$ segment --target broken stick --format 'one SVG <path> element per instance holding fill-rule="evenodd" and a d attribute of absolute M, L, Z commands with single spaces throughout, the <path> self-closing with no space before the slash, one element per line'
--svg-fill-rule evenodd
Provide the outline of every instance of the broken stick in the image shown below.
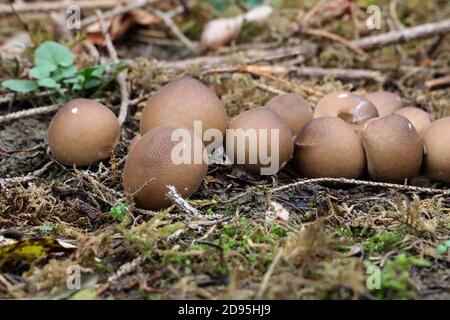
<path fill-rule="evenodd" d="M 438 22 L 429 23 L 417 26 L 393 31 L 377 35 L 365 37 L 363 38 L 351 41 L 351 45 L 352 44 L 364 50 L 377 48 L 383 46 L 410 41 L 416 39 L 430 37 L 437 35 L 445 34 L 450 32 L 450 19 L 449 19 Z"/>

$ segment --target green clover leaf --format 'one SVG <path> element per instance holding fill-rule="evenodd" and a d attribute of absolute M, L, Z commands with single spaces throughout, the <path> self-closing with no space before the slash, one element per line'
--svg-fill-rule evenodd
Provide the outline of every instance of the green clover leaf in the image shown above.
<path fill-rule="evenodd" d="M 72 52 L 66 47 L 53 41 L 47 41 L 42 44 L 36 49 L 35 53 L 35 57 L 34 61 L 36 66 L 47 70 L 51 72 L 56 70 L 58 66 L 67 67 L 71 66 L 74 61 L 74 56 Z"/>
<path fill-rule="evenodd" d="M 7 80 L 2 82 L 2 86 L 10 90 L 15 91 L 21 93 L 26 93 L 31 92 L 37 90 L 38 86 L 38 85 L 35 81 L 29 80 Z"/>

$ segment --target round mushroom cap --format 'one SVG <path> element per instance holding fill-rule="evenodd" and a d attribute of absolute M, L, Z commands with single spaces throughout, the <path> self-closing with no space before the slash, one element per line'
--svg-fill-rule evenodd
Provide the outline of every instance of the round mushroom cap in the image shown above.
<path fill-rule="evenodd" d="M 285 122 L 273 110 L 263 107 L 259 107 L 241 113 L 230 120 L 226 143 L 227 155 L 234 160 L 235 164 L 241 165 L 248 171 L 258 174 L 267 175 L 275 174 L 291 159 L 293 151 L 293 143 L 291 131 Z M 233 155 L 229 156 L 232 149 Z"/>
<path fill-rule="evenodd" d="M 395 112 L 395 114 L 398 114 L 403 116 L 409 120 L 414 126 L 420 137 L 421 136 L 422 137 L 426 130 L 427 130 L 431 123 L 431 121 L 429 113 L 419 108 L 415 107 L 404 107 Z"/>
<path fill-rule="evenodd" d="M 423 158 L 423 145 L 419 136 L 416 130 L 409 120 L 400 115 L 395 114 L 368 121 L 361 129 L 361 137 L 365 149 L 369 175 L 375 180 L 380 181 L 399 183 L 403 183 L 406 178 L 414 178 L 419 172 Z"/>
<path fill-rule="evenodd" d="M 286 122 L 293 136 L 296 137 L 300 132 L 306 123 L 310 121 L 313 117 L 312 109 L 309 103 L 302 97 L 292 93 L 288 93 L 277 96 L 268 101 L 265 106 L 277 113 L 281 118 L 282 120 Z"/>
<path fill-rule="evenodd" d="M 423 138 L 425 149 L 425 170 L 428 176 L 434 179 L 448 183 L 450 183 L 450 117 L 444 117 L 433 122 L 425 132 Z"/>
<path fill-rule="evenodd" d="M 132 194 L 137 192 L 134 198 L 137 206 L 141 208 L 154 210 L 169 207 L 172 203 L 166 195 L 168 191 L 167 185 L 174 186 L 179 194 L 184 198 L 190 197 L 196 190 L 202 181 L 207 171 L 207 165 L 203 158 L 204 146 L 199 138 L 187 129 L 183 129 L 188 135 L 180 139 L 176 138 L 172 139 L 172 135 L 178 130 L 171 127 L 160 127 L 151 130 L 144 135 L 142 137 L 131 150 L 125 163 L 123 177 L 124 188 L 127 193 Z M 186 156 L 184 163 L 181 163 L 181 157 Z M 195 153 L 200 154 L 201 158 L 196 159 Z"/>
<path fill-rule="evenodd" d="M 365 160 L 364 150 L 360 138 L 354 131 L 351 126 L 341 119 L 333 117 L 321 117 L 323 118 L 314 119 L 307 124 L 300 133 L 295 141 L 295 147 L 293 163 L 294 169 L 299 175 L 311 178 L 326 177 L 333 177 L 356 178 L 364 174 Z"/>
<path fill-rule="evenodd" d="M 396 94 L 391 92 L 383 91 L 376 91 L 378 92 L 367 93 L 364 97 L 375 105 L 376 108 L 380 117 L 384 117 L 384 116 L 392 114 L 396 111 L 402 107 L 403 103 L 401 98 Z"/>
<path fill-rule="evenodd" d="M 105 106 L 93 100 L 79 98 L 70 101 L 60 108 L 53 118 L 49 126 L 47 136 L 50 149 L 56 160 L 65 165 L 87 166 L 98 162 L 109 157 L 110 153 L 115 147 L 118 141 L 120 134 L 120 127 L 117 119 L 113 112 Z"/>
<path fill-rule="evenodd" d="M 224 107 L 222 103 L 212 90 L 196 79 L 189 77 L 184 77 L 179 79 L 172 81 L 159 89 L 153 96 L 149 98 L 143 111 L 140 123 L 140 133 L 143 135 L 150 130 L 162 126 L 171 126 L 177 128 L 186 128 L 197 134 L 201 134 L 201 139 L 207 129 L 218 129 L 224 136 L 228 120 Z M 197 132 L 194 127 L 196 121 L 201 125 L 201 131 Z M 224 141 L 214 141 L 214 144 L 220 144 Z M 208 145 L 211 141 L 204 141 L 204 145 Z"/>
<path fill-rule="evenodd" d="M 371 102 L 356 94 L 349 92 L 333 92 L 323 97 L 318 103 L 315 109 L 314 118 L 329 117 L 336 117 L 340 118 L 346 122 L 357 126 L 362 124 L 370 118 L 378 117 L 378 113 L 375 106 Z"/>

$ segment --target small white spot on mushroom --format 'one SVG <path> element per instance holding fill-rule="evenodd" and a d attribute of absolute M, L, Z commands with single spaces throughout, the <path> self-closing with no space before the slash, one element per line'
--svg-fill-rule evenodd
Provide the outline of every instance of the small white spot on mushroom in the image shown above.
<path fill-rule="evenodd" d="M 71 112 L 75 114 L 78 112 L 78 108 L 75 107 L 71 109 Z"/>
<path fill-rule="evenodd" d="M 345 98 L 349 95 L 346 93 L 342 93 L 337 96 L 337 97 L 341 99 L 344 98 Z"/>
<path fill-rule="evenodd" d="M 411 123 L 408 123 L 408 126 L 411 131 L 413 128 Z"/>
<path fill-rule="evenodd" d="M 186 187 L 185 186 L 184 191 L 188 191 L 188 187 Z"/>

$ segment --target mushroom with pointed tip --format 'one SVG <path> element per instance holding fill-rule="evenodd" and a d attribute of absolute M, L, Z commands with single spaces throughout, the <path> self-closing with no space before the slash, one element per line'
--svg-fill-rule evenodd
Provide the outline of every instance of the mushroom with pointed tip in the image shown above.
<path fill-rule="evenodd" d="M 433 122 L 423 135 L 423 139 L 425 148 L 425 170 L 428 176 L 434 179 L 448 183 L 450 183 L 450 117 L 444 117 Z"/>
<path fill-rule="evenodd" d="M 419 136 L 416 130 L 409 120 L 400 115 L 394 114 L 368 121 L 361 129 L 360 133 L 366 154 L 367 163 L 369 175 L 375 180 L 380 181 L 399 183 L 403 183 L 405 179 L 417 176 L 421 167 L 423 156 L 423 145 Z"/>
<path fill-rule="evenodd" d="M 230 120 L 226 141 L 227 155 L 230 155 L 230 149 L 233 153 L 231 157 L 236 164 L 242 165 L 248 171 L 259 174 L 275 174 L 291 159 L 293 150 L 293 143 L 291 131 L 286 123 L 272 110 L 264 107 L 259 107 L 241 113 Z"/>
<path fill-rule="evenodd" d="M 312 109 L 309 103 L 302 97 L 292 93 L 288 93 L 277 96 L 268 101 L 265 106 L 277 113 L 288 125 L 294 138 L 297 136 L 307 122 L 309 122 L 313 117 Z"/>
<path fill-rule="evenodd" d="M 185 198 L 190 197 L 197 189 L 205 175 L 207 170 L 207 165 L 203 157 L 196 161 L 195 152 L 202 154 L 205 149 L 199 137 L 188 130 L 183 129 L 190 134 L 182 137 L 181 140 L 173 139 L 173 134 L 177 129 L 170 127 L 160 127 L 151 130 L 144 134 L 130 151 L 124 167 L 123 180 L 125 191 L 130 194 L 135 193 L 135 202 L 140 208 L 156 210 L 170 206 L 172 203 L 166 196 L 168 184 L 174 186 L 180 195 Z M 177 156 L 182 157 L 187 154 L 187 162 Z"/>
<path fill-rule="evenodd" d="M 143 135 L 150 130 L 162 126 L 170 126 L 178 128 L 186 128 L 197 134 L 195 128 L 196 123 L 201 125 L 201 139 L 208 129 L 218 129 L 224 136 L 228 120 L 223 104 L 214 93 L 212 90 L 196 79 L 189 77 L 184 77 L 179 79 L 172 81 L 161 88 L 148 100 L 146 105 L 143 110 L 140 125 L 140 133 Z M 204 140 L 205 146 L 211 143 L 218 144 L 222 144 L 223 141 L 214 141 Z"/>
<path fill-rule="evenodd" d="M 378 92 L 367 93 L 364 97 L 375 105 L 379 115 L 381 117 L 392 114 L 402 107 L 403 103 L 401 98 L 396 94 L 391 92 L 385 91 L 376 91 Z"/>
<path fill-rule="evenodd" d="M 365 159 L 364 150 L 360 138 L 348 124 L 341 119 L 333 117 L 324 117 L 315 119 L 307 123 L 296 139 L 293 163 L 294 169 L 299 175 L 311 178 L 326 177 L 333 177 L 356 178 L 363 174 L 365 166 Z"/>
<path fill-rule="evenodd" d="M 117 119 L 113 112 L 103 105 L 93 100 L 79 98 L 70 101 L 60 108 L 53 118 L 49 126 L 47 138 L 50 149 L 56 159 L 60 162 L 65 165 L 87 166 L 96 163 L 109 157 L 110 153 L 115 147 L 118 141 L 120 134 L 120 127 Z"/>
<path fill-rule="evenodd" d="M 375 106 L 371 102 L 360 96 L 353 93 L 340 91 L 342 92 L 334 92 L 326 95 L 319 101 L 315 109 L 314 118 L 329 117 L 336 117 L 340 118 L 346 122 L 357 127 L 361 125 L 370 118 L 378 117 L 378 113 Z"/>
<path fill-rule="evenodd" d="M 401 108 L 397 111 L 395 113 L 403 116 L 409 120 L 414 126 L 420 137 L 421 135 L 421 138 L 426 130 L 427 130 L 431 123 L 431 121 L 429 113 L 419 108 L 415 107 L 403 107 L 405 108 Z"/>

